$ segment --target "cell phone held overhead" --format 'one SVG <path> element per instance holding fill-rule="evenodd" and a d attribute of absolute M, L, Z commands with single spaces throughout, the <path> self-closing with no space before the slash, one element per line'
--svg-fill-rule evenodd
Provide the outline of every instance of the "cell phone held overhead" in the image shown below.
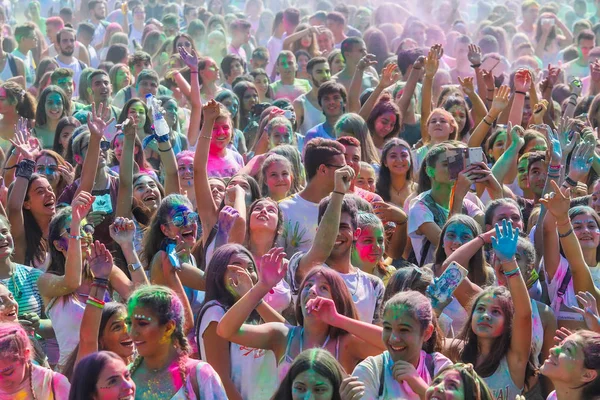
<path fill-rule="evenodd" d="M 456 289 L 468 274 L 467 270 L 456 262 L 451 262 L 449 265 L 439 278 L 435 278 L 433 282 L 427 287 L 426 292 L 430 299 L 434 308 L 441 304 L 446 304 Z"/>
<path fill-rule="evenodd" d="M 460 172 L 472 164 L 479 162 L 485 162 L 482 147 L 475 147 L 473 148 L 456 148 L 447 150 L 447 159 L 448 163 L 449 179 L 453 180 L 457 179 Z"/>

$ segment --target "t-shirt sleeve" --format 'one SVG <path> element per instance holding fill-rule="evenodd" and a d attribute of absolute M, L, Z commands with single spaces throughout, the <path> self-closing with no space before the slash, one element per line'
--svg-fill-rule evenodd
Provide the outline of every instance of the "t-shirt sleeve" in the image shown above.
<path fill-rule="evenodd" d="M 465 198 L 463 203 L 468 215 L 472 217 L 474 217 L 479 214 L 483 213 L 481 209 L 473 202 Z"/>
<path fill-rule="evenodd" d="M 70 384 L 67 378 L 63 375 L 55 372 L 53 376 L 53 381 L 54 399 L 67 399 L 69 396 L 70 388 Z"/>
<path fill-rule="evenodd" d="M 219 322 L 225 314 L 225 310 L 221 306 L 215 305 L 207 309 L 202 316 L 202 319 L 200 323 L 199 333 L 200 339 L 202 338 L 205 331 L 208 327 L 211 322 Z"/>
<path fill-rule="evenodd" d="M 437 353 L 432 353 L 434 364 L 434 375 L 437 375 L 440 371 L 449 366 L 453 364 L 452 361 L 442 354 L 435 352 Z"/>
<path fill-rule="evenodd" d="M 433 214 L 425 204 L 421 201 L 417 201 L 409 208 L 408 221 L 408 234 L 414 233 L 419 229 L 422 224 L 429 222 L 435 222 Z"/>
<path fill-rule="evenodd" d="M 196 366 L 197 380 L 200 392 L 200 399 L 223 400 L 227 400 L 227 396 L 220 378 L 217 373 L 209 363 L 201 362 Z"/>
<path fill-rule="evenodd" d="M 378 399 L 381 369 L 378 366 L 384 364 L 381 362 L 378 364 L 377 360 L 383 356 L 376 357 L 369 357 L 358 364 L 355 368 L 352 374 L 354 376 L 365 385 L 365 390 L 363 398 L 368 399 Z"/>

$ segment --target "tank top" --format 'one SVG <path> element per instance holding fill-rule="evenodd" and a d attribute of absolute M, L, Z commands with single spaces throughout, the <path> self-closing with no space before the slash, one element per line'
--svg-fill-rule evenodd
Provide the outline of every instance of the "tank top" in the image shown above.
<path fill-rule="evenodd" d="M 279 362 L 278 369 L 279 382 L 281 382 L 286 375 L 290 368 L 295 358 L 290 355 L 291 347 L 292 342 L 295 335 L 299 333 L 299 339 L 300 343 L 299 354 L 303 351 L 303 342 L 304 328 L 300 326 L 291 327 L 289 332 L 288 337 L 285 354 L 282 357 Z M 337 337 L 335 348 L 335 352 L 334 356 L 336 360 L 339 360 L 339 336 Z M 329 342 L 330 338 L 328 335 L 321 348 L 325 348 Z"/>
<path fill-rule="evenodd" d="M 53 328 L 55 332 L 59 347 L 60 356 L 59 361 L 59 370 L 63 367 L 69 356 L 79 342 L 79 333 L 85 308 L 85 304 L 79 300 L 76 294 L 73 294 L 52 299 L 49 303 L 46 309 L 46 313 L 52 321 Z"/>
<path fill-rule="evenodd" d="M 483 379 L 492 393 L 492 398 L 499 400 L 515 399 L 517 395 L 521 394 L 523 389 L 516 386 L 511 377 L 506 357 L 503 357 L 496 371 L 490 376 Z"/>
<path fill-rule="evenodd" d="M 314 106 L 306 97 L 306 94 L 297 97 L 302 102 L 304 111 L 304 117 L 302 125 L 299 128 L 300 133 L 304 135 L 312 128 L 326 121 L 326 119 L 322 111 Z"/>
<path fill-rule="evenodd" d="M 2 81 L 6 81 L 11 78 L 13 77 L 12 71 L 11 70 L 9 61 L 7 56 L 7 59 L 5 63 L 5 67 L 4 68 L 0 74 L 0 80 Z"/>

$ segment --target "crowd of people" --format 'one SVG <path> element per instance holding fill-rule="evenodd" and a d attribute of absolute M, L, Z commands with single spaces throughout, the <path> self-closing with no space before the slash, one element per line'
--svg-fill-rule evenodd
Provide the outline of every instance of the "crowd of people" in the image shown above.
<path fill-rule="evenodd" d="M 0 399 L 96 400 L 157 399 L 303 400 L 416 399 L 439 400 L 600 400 L 600 0 L 380 0 L 2 0 L 0 10 Z"/>

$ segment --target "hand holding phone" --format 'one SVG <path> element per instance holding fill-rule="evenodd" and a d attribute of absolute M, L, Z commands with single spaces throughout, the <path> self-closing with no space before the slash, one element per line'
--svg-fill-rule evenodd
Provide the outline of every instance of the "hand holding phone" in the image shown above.
<path fill-rule="evenodd" d="M 430 284 L 426 290 L 434 308 L 437 308 L 439 305 L 447 303 L 455 290 L 468 274 L 467 270 L 456 262 L 451 262 L 449 265 L 439 278 L 437 278 Z"/>

